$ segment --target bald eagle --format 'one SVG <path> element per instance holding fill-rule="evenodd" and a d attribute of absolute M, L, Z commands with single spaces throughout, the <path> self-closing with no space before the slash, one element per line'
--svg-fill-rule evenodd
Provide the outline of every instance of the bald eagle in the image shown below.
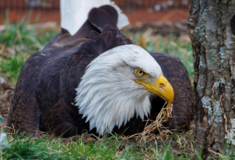
<path fill-rule="evenodd" d="M 179 59 L 169 55 L 161 53 L 149 53 L 134 43 L 123 35 L 117 26 L 118 20 L 118 13 L 115 8 L 109 5 L 105 5 L 98 8 L 94 8 L 90 11 L 86 20 L 78 31 L 73 36 L 66 29 L 62 28 L 61 32 L 50 40 L 46 46 L 40 51 L 31 55 L 24 65 L 19 76 L 13 97 L 8 118 L 8 125 L 13 127 L 21 132 L 30 133 L 34 134 L 38 130 L 40 130 L 53 133 L 58 136 L 69 137 L 76 134 L 80 134 L 85 130 L 101 136 L 109 132 L 114 132 L 121 134 L 129 135 L 143 131 L 147 119 L 155 120 L 163 105 L 167 100 L 169 106 L 173 103 L 173 118 L 168 121 L 165 125 L 171 129 L 179 128 L 188 130 L 192 117 L 192 91 L 187 71 Z"/>

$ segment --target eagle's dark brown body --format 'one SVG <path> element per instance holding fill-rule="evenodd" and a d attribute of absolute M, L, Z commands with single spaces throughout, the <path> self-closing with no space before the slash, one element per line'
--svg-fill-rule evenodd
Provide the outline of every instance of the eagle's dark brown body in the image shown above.
<path fill-rule="evenodd" d="M 88 20 L 74 36 L 71 36 L 66 30 L 62 29 L 61 33 L 51 39 L 49 43 L 41 51 L 34 54 L 27 60 L 22 69 L 17 83 L 10 110 L 8 120 L 8 125 L 13 127 L 21 132 L 34 133 L 38 130 L 51 132 L 57 135 L 62 135 L 66 137 L 72 136 L 76 134 L 80 134 L 83 130 L 89 130 L 89 123 L 85 123 L 86 118 L 82 118 L 82 116 L 79 112 L 78 107 L 73 105 L 76 94 L 75 88 L 77 88 L 88 64 L 95 58 L 104 52 L 110 49 L 122 45 L 134 43 L 124 36 L 116 27 L 117 19 L 117 13 L 111 6 L 104 6 L 98 9 L 94 9 L 90 12 Z M 173 104 L 173 117 L 166 125 L 173 129 L 179 127 L 188 130 L 192 117 L 192 91 L 187 71 L 179 59 L 169 55 L 161 53 L 150 53 L 160 65 L 165 76 L 171 84 L 174 90 L 175 96 Z M 144 128 L 146 122 L 138 118 L 134 117 L 124 126 L 119 129 L 114 127 L 114 132 L 128 135 L 141 132 Z M 151 112 L 148 118 L 154 120 L 165 102 L 158 97 L 151 97 Z M 91 132 L 97 134 L 94 128 Z"/>

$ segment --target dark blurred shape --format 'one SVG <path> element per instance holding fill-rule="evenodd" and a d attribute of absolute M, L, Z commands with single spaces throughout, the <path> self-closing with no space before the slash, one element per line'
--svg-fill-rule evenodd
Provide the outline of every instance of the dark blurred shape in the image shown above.
<path fill-rule="evenodd" d="M 233 35 L 235 36 L 235 16 L 234 14 L 230 22 L 231 30 Z"/>

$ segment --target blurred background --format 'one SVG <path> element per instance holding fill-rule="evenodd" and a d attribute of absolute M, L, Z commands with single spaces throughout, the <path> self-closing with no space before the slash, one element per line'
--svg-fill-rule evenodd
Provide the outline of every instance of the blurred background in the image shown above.
<path fill-rule="evenodd" d="M 188 10 L 190 4 L 190 0 L 113 0 L 123 11 L 129 18 L 132 25 L 139 22 L 169 22 L 167 21 L 175 22 L 179 22 L 187 20 Z M 53 21 L 59 23 L 60 21 L 60 0 L 0 0 L 0 11 L 3 18 L 6 10 L 9 10 L 9 17 L 12 22 L 16 21 L 20 19 L 32 9 L 31 19 L 35 20 L 36 19 L 41 22 Z M 4 23 L 1 20 L 0 23 Z M 40 15 L 40 18 L 37 17 Z"/>
<path fill-rule="evenodd" d="M 0 117 L 2 117 L 5 122 L 11 101 L 12 95 L 22 66 L 29 56 L 36 52 L 40 51 L 49 40 L 52 37 L 60 32 L 60 0 L 0 0 Z M 172 55 L 180 58 L 188 71 L 192 83 L 194 73 L 192 55 L 192 46 L 187 31 L 187 21 L 190 4 L 190 0 L 113 0 L 123 11 L 128 17 L 131 24 L 123 29 L 122 30 L 123 34 L 148 51 L 153 52 L 160 52 Z"/>

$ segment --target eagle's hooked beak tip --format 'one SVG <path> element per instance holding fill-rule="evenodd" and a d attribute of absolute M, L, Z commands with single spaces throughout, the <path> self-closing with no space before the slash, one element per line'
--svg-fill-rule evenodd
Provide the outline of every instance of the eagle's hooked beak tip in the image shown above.
<path fill-rule="evenodd" d="M 171 85 L 166 78 L 162 75 L 158 78 L 155 78 L 154 80 L 154 84 L 152 84 L 136 80 L 136 82 L 141 84 L 145 86 L 147 90 L 155 94 L 164 100 L 168 102 L 167 107 L 171 107 L 169 106 L 173 103 L 174 97 L 174 91 Z"/>
<path fill-rule="evenodd" d="M 174 92 L 173 88 L 167 79 L 162 75 L 157 79 L 157 77 L 154 82 L 155 93 L 157 95 L 164 100 L 168 102 L 167 107 L 171 107 L 169 106 L 173 103 L 174 97 Z"/>

